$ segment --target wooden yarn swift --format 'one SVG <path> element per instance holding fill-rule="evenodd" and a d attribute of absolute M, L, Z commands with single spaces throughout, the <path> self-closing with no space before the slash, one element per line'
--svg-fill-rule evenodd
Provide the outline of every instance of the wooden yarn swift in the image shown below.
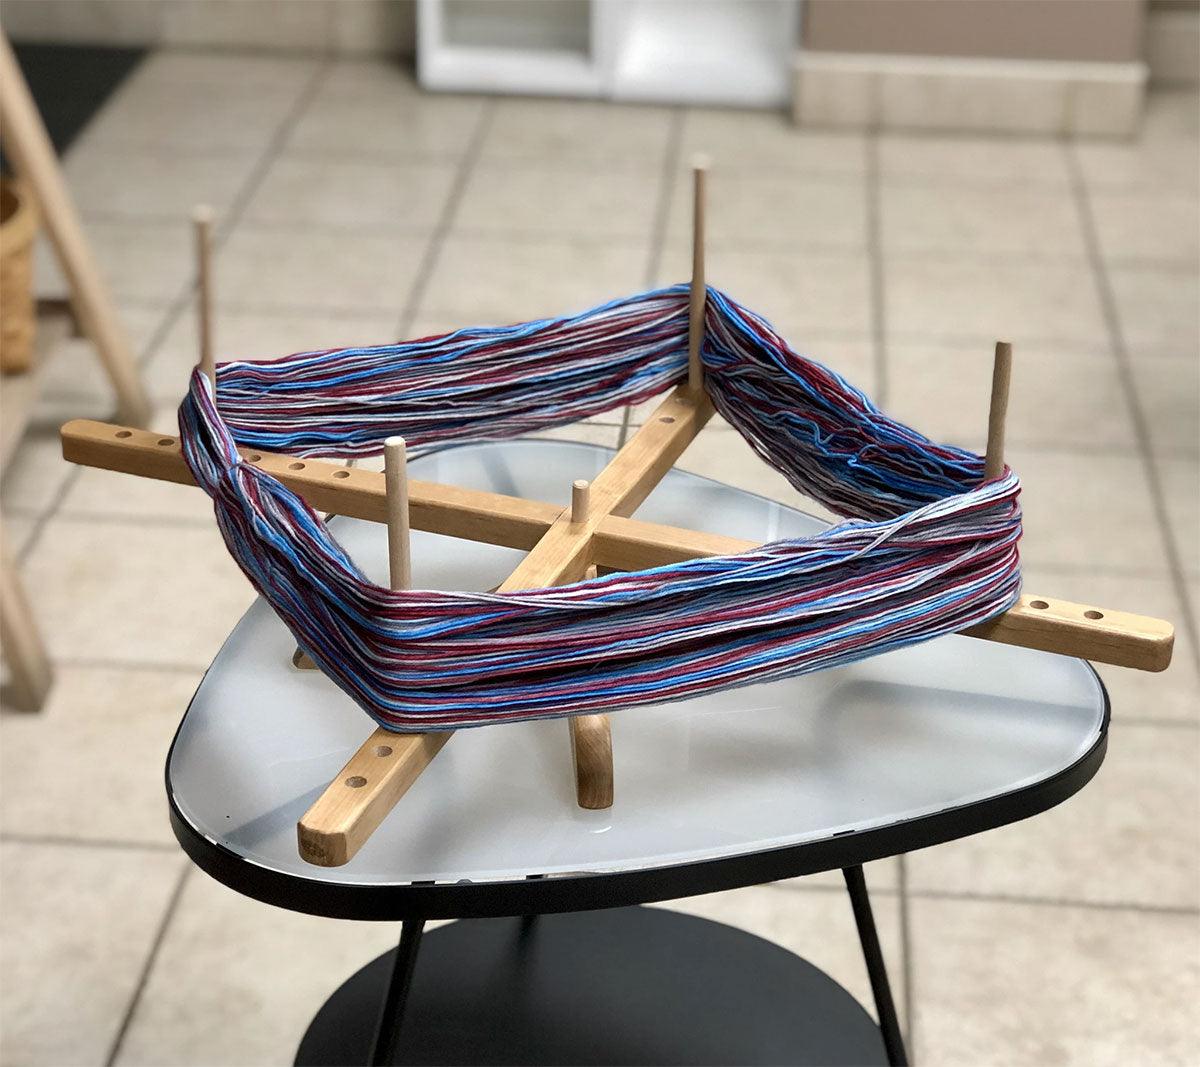
<path fill-rule="evenodd" d="M 754 545 L 738 539 L 635 520 L 630 517 L 714 414 L 703 388 L 698 331 L 703 321 L 703 167 L 694 171 L 694 270 L 690 311 L 688 384 L 678 386 L 590 484 L 575 483 L 570 507 L 401 478 L 402 465 L 389 459 L 387 474 L 249 449 L 241 450 L 246 459 L 276 477 L 316 509 L 388 524 L 394 585 L 397 544 L 407 544 L 407 523 L 416 529 L 524 550 L 528 555 L 498 590 L 509 591 L 577 581 L 591 568 L 634 571 L 698 557 L 742 552 Z M 299 851 L 304 860 L 324 867 L 347 863 L 450 738 L 450 733 L 404 734 L 376 729 L 298 823 Z M 1170 662 L 1174 634 L 1169 622 L 1028 594 L 1004 614 L 963 632 L 969 636 L 1149 671 L 1163 670 Z M 181 483 L 193 483 L 176 438 L 77 419 L 62 428 L 64 458 L 77 463 Z M 570 720 L 578 802 L 584 807 L 609 807 L 613 798 L 611 734 L 607 715 L 578 715 Z M 1003 470 L 1003 423 L 1012 350 L 1002 342 L 996 351 L 986 470 Z"/>

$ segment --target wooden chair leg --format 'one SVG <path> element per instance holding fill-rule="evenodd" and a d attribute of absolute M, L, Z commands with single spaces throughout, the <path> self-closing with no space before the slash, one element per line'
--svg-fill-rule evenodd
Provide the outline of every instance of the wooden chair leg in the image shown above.
<path fill-rule="evenodd" d="M 9 698 L 14 707 L 29 711 L 40 711 L 51 686 L 53 677 L 51 666 L 13 561 L 0 533 L 0 643 L 10 671 Z"/>
<path fill-rule="evenodd" d="M 26 180 L 33 191 L 71 289 L 72 305 L 85 333 L 91 339 L 118 398 L 118 413 L 120 420 L 136 426 L 146 426 L 151 409 L 130 348 L 85 237 L 46 130 L 6 37 L 0 32 L 0 117 L 4 146 L 18 174 Z"/>

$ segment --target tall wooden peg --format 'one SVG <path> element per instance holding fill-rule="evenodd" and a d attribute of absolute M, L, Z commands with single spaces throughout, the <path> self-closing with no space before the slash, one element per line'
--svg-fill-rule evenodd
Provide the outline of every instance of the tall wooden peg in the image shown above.
<path fill-rule="evenodd" d="M 697 397 L 703 393 L 703 370 L 701 350 L 703 338 L 706 297 L 705 258 L 705 214 L 706 176 L 709 163 L 707 157 L 699 156 L 693 162 L 693 241 L 692 248 L 693 258 L 689 305 L 688 349 L 688 389 Z"/>
<path fill-rule="evenodd" d="M 193 210 L 192 216 L 195 244 L 197 275 L 197 296 L 196 311 L 200 368 L 207 378 L 210 389 L 215 397 L 216 383 L 215 360 L 213 342 L 211 268 L 213 210 L 205 205 L 198 205 Z"/>
<path fill-rule="evenodd" d="M 385 473 L 385 486 L 387 498 L 387 521 L 390 583 L 392 588 L 398 590 L 412 588 L 411 567 L 409 502 L 407 470 L 406 443 L 403 437 L 393 436 L 384 441 Z"/>
<path fill-rule="evenodd" d="M 1008 405 L 1012 365 L 1012 347 L 1009 342 L 996 342 L 990 404 L 984 480 L 989 481 L 1002 475 L 1005 465 L 1004 453 L 1006 416 Z"/>

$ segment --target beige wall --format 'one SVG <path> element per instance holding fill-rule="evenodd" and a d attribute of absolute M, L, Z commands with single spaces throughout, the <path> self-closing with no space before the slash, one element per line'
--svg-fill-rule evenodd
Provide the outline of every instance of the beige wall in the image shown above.
<path fill-rule="evenodd" d="M 1093 61 L 1131 61 L 1143 57 L 1144 0 L 806 0 L 801 47 L 812 51 Z"/>
<path fill-rule="evenodd" d="M 0 5 L 0 24 L 13 40 L 157 46 L 200 46 L 340 54 L 375 54 L 412 55 L 415 50 L 415 0 L 4 0 Z"/>

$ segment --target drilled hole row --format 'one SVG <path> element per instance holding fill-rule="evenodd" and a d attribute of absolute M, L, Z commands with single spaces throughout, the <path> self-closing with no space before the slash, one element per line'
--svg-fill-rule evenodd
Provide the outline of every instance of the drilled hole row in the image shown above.
<path fill-rule="evenodd" d="M 1104 613 L 1094 609 L 1088 609 L 1083 612 L 1084 617 L 1090 620 L 1099 620 L 1105 618 Z M 1034 600 L 1029 602 L 1029 608 L 1040 610 L 1045 610 L 1050 608 L 1050 604 L 1046 601 L 1042 600 Z"/>
<path fill-rule="evenodd" d="M 332 477 L 342 480 L 350 477 L 351 473 L 349 469 L 342 468 L 333 472 Z M 121 429 L 114 434 L 117 439 L 127 439 L 133 436 L 133 430 Z M 288 464 L 288 470 L 299 471 L 306 468 L 306 464 L 300 461 L 296 461 Z M 171 437 L 165 437 L 158 440 L 157 444 L 164 447 L 174 445 L 177 441 Z M 256 453 L 248 453 L 245 457 L 249 462 L 254 463 L 260 462 L 263 458 L 262 454 Z"/>
<path fill-rule="evenodd" d="M 356 775 L 346 778 L 344 783 L 347 787 L 354 788 L 361 788 L 367 784 L 367 778 L 360 775 Z M 376 745 L 373 751 L 375 756 L 380 757 L 386 757 L 391 755 L 393 751 L 392 747 L 388 745 Z"/>
<path fill-rule="evenodd" d="M 176 443 L 174 437 L 164 437 L 157 440 L 157 446 L 170 446 Z M 133 431 L 127 430 L 120 430 L 116 432 L 115 437 L 119 439 L 126 439 L 133 436 Z"/>

